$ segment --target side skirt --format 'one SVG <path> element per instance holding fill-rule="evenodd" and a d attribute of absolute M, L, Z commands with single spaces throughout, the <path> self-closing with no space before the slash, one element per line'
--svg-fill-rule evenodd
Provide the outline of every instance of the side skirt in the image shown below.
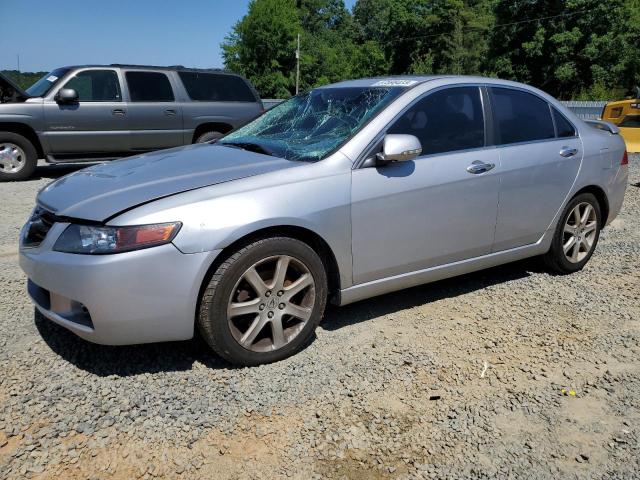
<path fill-rule="evenodd" d="M 549 250 L 554 231 L 549 229 L 539 241 L 533 244 L 493 253 L 474 258 L 376 280 L 347 288 L 340 291 L 339 297 L 334 300 L 339 305 L 345 305 L 368 298 L 452 277 L 543 254 Z"/>

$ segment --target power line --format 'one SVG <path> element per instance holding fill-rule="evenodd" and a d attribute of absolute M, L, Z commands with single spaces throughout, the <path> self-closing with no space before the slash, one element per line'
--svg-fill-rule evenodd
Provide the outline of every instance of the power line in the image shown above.
<path fill-rule="evenodd" d="M 542 17 L 511 22 L 500 24 L 496 24 L 492 26 L 485 27 L 487 28 L 467 26 L 462 28 L 461 30 L 482 30 L 500 28 L 519 24 L 536 22 L 564 17 L 569 17 L 592 11 L 594 9 L 586 9 L 574 12 Z M 419 35 L 408 37 L 403 37 L 379 43 L 384 44 L 396 43 L 409 40 L 424 38 L 428 38 L 451 35 L 449 32 L 441 32 L 443 33 Z"/>

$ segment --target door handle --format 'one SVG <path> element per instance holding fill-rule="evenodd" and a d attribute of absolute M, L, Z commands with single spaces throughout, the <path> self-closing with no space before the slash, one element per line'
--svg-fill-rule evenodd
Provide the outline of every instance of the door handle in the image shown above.
<path fill-rule="evenodd" d="M 172 109 L 167 109 L 165 110 L 164 111 L 165 115 L 170 116 L 176 115 L 176 110 Z"/>
<path fill-rule="evenodd" d="M 125 110 L 123 109 L 113 109 L 112 112 L 113 115 L 125 115 Z"/>
<path fill-rule="evenodd" d="M 565 146 L 563 147 L 562 147 L 559 153 L 560 155 L 561 156 L 566 158 L 574 156 L 579 152 L 576 148 L 572 148 Z"/>
<path fill-rule="evenodd" d="M 484 173 L 494 168 L 496 164 L 490 163 L 485 163 L 481 161 L 477 160 L 470 165 L 466 168 L 467 172 L 474 174 L 479 174 Z"/>

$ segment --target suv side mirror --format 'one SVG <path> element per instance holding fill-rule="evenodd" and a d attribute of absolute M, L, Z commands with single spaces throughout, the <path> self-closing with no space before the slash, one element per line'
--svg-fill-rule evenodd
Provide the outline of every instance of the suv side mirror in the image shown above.
<path fill-rule="evenodd" d="M 381 162 L 409 161 L 415 158 L 421 154 L 422 150 L 421 144 L 416 136 L 405 134 L 388 134 L 384 137 L 383 144 L 383 152 L 377 154 L 376 159 Z"/>
<path fill-rule="evenodd" d="M 78 102 L 79 96 L 75 89 L 68 89 L 64 88 L 59 90 L 55 97 L 56 102 L 65 104 L 68 103 L 73 103 Z"/>

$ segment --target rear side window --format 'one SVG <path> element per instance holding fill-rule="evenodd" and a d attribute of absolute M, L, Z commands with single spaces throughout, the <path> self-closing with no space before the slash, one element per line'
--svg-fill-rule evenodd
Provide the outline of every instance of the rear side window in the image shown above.
<path fill-rule="evenodd" d="M 125 74 L 130 96 L 132 102 L 174 102 L 174 95 L 169 80 L 166 74 L 157 72 L 128 72 Z"/>
<path fill-rule="evenodd" d="M 421 142 L 423 155 L 442 153 L 484 147 L 484 120 L 479 88 L 475 87 L 454 87 L 434 92 L 419 100 L 412 106 L 388 129 L 387 133 L 396 134 L 408 134 L 416 136 Z"/>
<path fill-rule="evenodd" d="M 257 102 L 253 93 L 246 83 L 241 78 L 231 75 L 226 75 L 195 72 L 179 72 L 179 76 L 182 81 L 189 96 L 194 101 L 216 101 Z"/>
<path fill-rule="evenodd" d="M 573 126 L 559 111 L 552 107 L 553 114 L 556 127 L 557 136 L 560 138 L 567 137 L 572 137 L 576 135 L 575 129 Z"/>
<path fill-rule="evenodd" d="M 77 92 L 79 101 L 84 102 L 121 102 L 121 96 L 120 85 L 116 72 L 112 70 L 86 70 L 77 74 L 69 80 L 62 88 L 73 89 Z"/>
<path fill-rule="evenodd" d="M 490 87 L 494 124 L 496 128 L 496 144 L 506 144 L 555 138 L 554 126 L 551 115 L 551 111 L 547 102 L 530 93 L 512 89 Z"/>

